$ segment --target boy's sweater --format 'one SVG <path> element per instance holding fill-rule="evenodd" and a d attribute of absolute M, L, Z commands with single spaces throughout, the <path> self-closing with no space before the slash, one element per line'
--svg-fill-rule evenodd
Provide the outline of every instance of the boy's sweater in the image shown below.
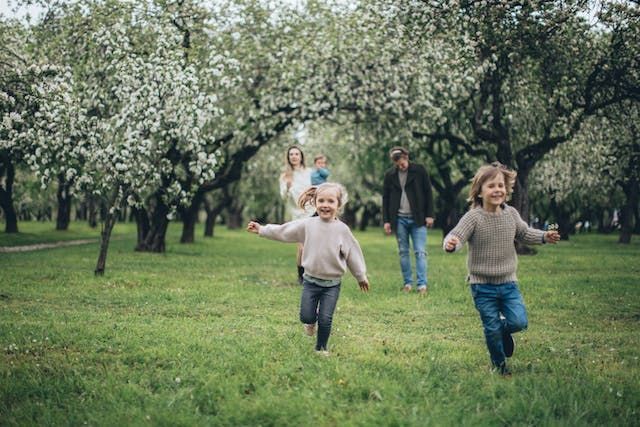
<path fill-rule="evenodd" d="M 317 168 L 312 170 L 311 175 L 311 184 L 314 185 L 319 185 L 326 182 L 328 177 L 330 173 L 328 169 L 324 168 Z"/>
<path fill-rule="evenodd" d="M 280 225 L 271 224 L 262 226 L 259 233 L 261 237 L 287 242 L 296 242 L 304 244 L 302 259 L 302 265 L 305 269 L 305 273 L 317 278 L 327 280 L 340 279 L 348 268 L 356 279 L 361 282 L 366 280 L 366 265 L 360 246 L 347 225 L 337 219 L 327 222 L 317 216 L 293 221 Z"/>
<path fill-rule="evenodd" d="M 465 214 L 456 226 L 445 238 L 445 243 L 451 235 L 455 236 L 461 241 L 455 250 L 459 250 L 468 240 L 469 244 L 469 250 L 467 263 L 469 272 L 469 283 L 474 284 L 486 283 L 499 284 L 517 280 L 516 273 L 518 263 L 514 240 L 527 244 L 543 244 L 544 231 L 531 228 L 523 221 L 515 208 L 504 204 L 502 210 L 497 213 L 486 212 L 482 207 L 472 208 Z"/>

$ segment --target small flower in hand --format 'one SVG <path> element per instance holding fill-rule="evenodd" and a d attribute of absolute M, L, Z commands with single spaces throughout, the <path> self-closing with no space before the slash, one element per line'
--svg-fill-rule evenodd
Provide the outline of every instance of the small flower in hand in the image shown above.
<path fill-rule="evenodd" d="M 559 241 L 561 237 L 558 231 L 559 227 L 558 228 L 558 224 L 554 223 L 548 226 L 548 231 L 545 232 L 544 236 L 544 240 L 546 243 L 550 243 L 554 244 L 558 242 Z"/>

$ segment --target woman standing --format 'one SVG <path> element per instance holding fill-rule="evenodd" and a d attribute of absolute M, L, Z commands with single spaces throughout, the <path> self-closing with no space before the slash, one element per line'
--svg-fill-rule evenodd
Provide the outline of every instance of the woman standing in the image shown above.
<path fill-rule="evenodd" d="M 287 222 L 311 216 L 313 212 L 311 209 L 303 209 L 298 206 L 298 199 L 302 193 L 308 189 L 311 185 L 311 170 L 305 167 L 303 151 L 297 146 L 293 145 L 287 148 L 285 159 L 285 165 L 284 170 L 279 179 L 280 189 L 280 194 L 285 202 L 285 221 Z M 298 243 L 297 257 L 298 282 L 302 285 L 302 277 L 304 273 L 304 269 L 301 264 L 303 245 Z"/>

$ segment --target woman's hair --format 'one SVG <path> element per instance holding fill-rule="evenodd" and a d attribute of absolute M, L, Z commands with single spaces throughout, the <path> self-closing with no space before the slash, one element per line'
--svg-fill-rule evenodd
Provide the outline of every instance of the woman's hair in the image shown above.
<path fill-rule="evenodd" d="M 345 188 L 341 184 L 333 182 L 328 183 L 323 183 L 317 186 L 311 186 L 300 195 L 298 199 L 298 208 L 305 209 L 310 205 L 315 207 L 315 202 L 318 194 L 322 193 L 322 192 L 331 190 L 336 191 L 338 200 L 338 213 L 342 213 L 344 207 L 348 201 L 348 195 Z"/>
<path fill-rule="evenodd" d="M 289 154 L 292 149 L 297 149 L 301 154 L 301 167 L 303 168 L 307 167 L 305 166 L 304 157 L 304 153 L 301 148 L 297 145 L 292 145 L 287 148 L 287 149 L 285 153 L 285 157 L 284 161 L 285 165 L 285 171 L 292 171 L 293 169 L 291 164 L 289 160 Z"/>
<path fill-rule="evenodd" d="M 468 201 L 472 207 L 477 207 L 482 206 L 481 190 L 484 183 L 494 178 L 500 173 L 503 173 L 507 198 L 508 199 L 512 193 L 515 184 L 517 173 L 499 162 L 494 162 L 490 164 L 480 167 L 471 181 L 471 187 L 469 193 Z"/>

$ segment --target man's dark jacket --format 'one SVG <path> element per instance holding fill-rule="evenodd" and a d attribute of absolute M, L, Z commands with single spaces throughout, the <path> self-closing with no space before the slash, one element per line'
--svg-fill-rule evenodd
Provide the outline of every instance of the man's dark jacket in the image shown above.
<path fill-rule="evenodd" d="M 428 217 L 433 217 L 433 202 L 432 189 L 430 179 L 424 167 L 418 164 L 409 163 L 405 190 L 411 209 L 414 222 L 418 225 L 425 225 L 425 219 Z M 398 170 L 395 166 L 385 172 L 383 188 L 383 223 L 389 222 L 394 230 L 397 228 L 397 220 L 402 190 L 398 175 Z"/>

